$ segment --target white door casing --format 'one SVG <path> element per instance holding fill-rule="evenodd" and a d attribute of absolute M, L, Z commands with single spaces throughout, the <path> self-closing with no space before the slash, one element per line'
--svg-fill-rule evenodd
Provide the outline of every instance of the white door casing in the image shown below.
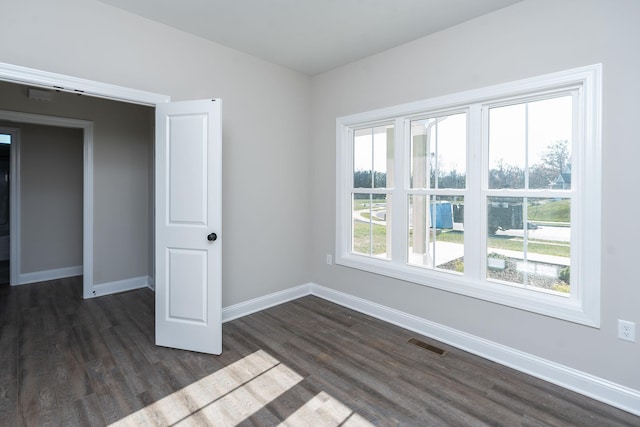
<path fill-rule="evenodd" d="M 192 120 L 207 136 L 207 170 L 202 168 L 203 159 L 192 155 L 196 168 L 199 164 L 208 178 L 206 207 L 208 224 L 220 235 L 221 219 L 221 100 L 209 100 L 168 104 L 170 96 L 118 86 L 104 83 L 0 62 L 0 80 L 66 92 L 75 93 L 156 107 L 156 154 L 162 151 L 166 154 L 167 146 L 167 123 L 170 115 L 177 118 L 181 113 L 185 123 L 191 115 Z M 171 320 L 166 297 L 159 305 L 160 297 L 156 291 L 156 343 L 161 345 L 219 354 L 221 349 L 221 245 L 219 240 L 206 248 L 206 274 L 199 275 L 206 278 L 206 286 L 199 288 L 204 299 L 198 299 L 204 308 L 200 309 L 200 320 L 192 313 L 187 313 L 194 299 L 192 291 L 191 302 L 182 289 L 173 289 L 179 292 L 176 303 L 173 307 L 178 310 Z M 93 278 L 93 145 L 91 122 L 86 122 L 85 130 L 84 237 L 83 251 L 84 299 L 96 296 Z M 168 179 L 163 172 L 166 165 L 166 155 L 165 163 L 160 163 L 156 156 L 156 258 L 155 279 L 156 289 L 166 290 L 167 268 L 165 257 L 169 248 L 164 231 L 169 228 L 167 222 L 159 222 L 160 211 L 167 218 L 165 210 L 159 209 L 159 185 L 166 190 Z M 181 255 L 197 252 L 202 249 L 188 248 L 177 252 L 174 261 L 180 261 Z M 205 107 L 201 111 L 206 118 L 195 120 L 199 106 Z M 158 224 L 162 224 L 162 233 L 158 233 Z M 193 319 L 180 319 L 180 315 L 189 317 Z M 158 144 L 163 144 L 163 150 L 158 150 Z M 207 229 L 203 239 L 211 232 Z M 165 111 L 161 117 L 158 110 Z M 159 132 L 161 120 L 163 130 Z M 160 316 L 163 322 L 157 322 Z"/>
<path fill-rule="evenodd" d="M 127 102 L 154 107 L 170 101 L 170 97 L 166 95 L 113 85 L 86 79 L 35 69 L 0 62 L 0 80 L 24 85 L 28 85 L 53 90 Z M 96 287 L 94 283 L 94 241 L 93 237 L 94 227 L 94 201 L 93 192 L 94 188 L 93 173 L 93 123 L 88 121 L 4 111 L 1 114 L 3 120 L 58 126 L 84 128 L 83 227 L 83 298 L 91 298 L 97 296 Z M 19 247 L 13 246 L 13 238 L 12 243 L 12 259 L 18 260 Z M 12 271 L 18 272 L 19 268 L 12 267 Z M 70 124 L 60 123 L 60 121 L 71 122 Z M 11 283 L 17 283 L 16 278 Z"/>
<path fill-rule="evenodd" d="M 155 219 L 156 341 L 157 345 L 215 354 L 222 352 L 221 297 L 221 99 L 156 104 Z"/>

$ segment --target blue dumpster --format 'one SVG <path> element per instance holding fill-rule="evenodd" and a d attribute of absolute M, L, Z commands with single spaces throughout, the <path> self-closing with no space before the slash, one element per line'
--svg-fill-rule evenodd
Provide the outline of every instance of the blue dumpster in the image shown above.
<path fill-rule="evenodd" d="M 452 206 L 450 202 L 440 202 L 431 205 L 431 222 L 433 225 L 433 220 L 435 216 L 435 222 L 436 228 L 441 229 L 453 229 L 453 223 Z"/>

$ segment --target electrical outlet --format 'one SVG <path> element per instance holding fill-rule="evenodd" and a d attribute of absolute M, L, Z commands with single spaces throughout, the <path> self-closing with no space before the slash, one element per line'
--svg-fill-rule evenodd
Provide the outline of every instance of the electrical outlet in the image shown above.
<path fill-rule="evenodd" d="M 327 254 L 326 257 L 326 264 L 328 265 L 332 265 L 332 256 L 331 254 Z"/>
<path fill-rule="evenodd" d="M 618 320 L 618 338 L 631 342 L 635 342 L 635 324 L 636 323 L 622 320 Z"/>

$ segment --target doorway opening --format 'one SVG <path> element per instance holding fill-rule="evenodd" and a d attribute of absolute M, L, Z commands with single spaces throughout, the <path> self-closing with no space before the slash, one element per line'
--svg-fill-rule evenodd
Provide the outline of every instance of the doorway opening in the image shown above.
<path fill-rule="evenodd" d="M 153 287 L 153 277 L 141 276 L 123 280 L 119 280 L 100 277 L 94 277 L 94 263 L 97 258 L 122 256 L 119 251 L 110 251 L 104 254 L 96 253 L 94 246 L 94 204 L 100 204 L 100 200 L 94 200 L 93 147 L 93 123 L 88 121 L 32 114 L 24 114 L 7 111 L 0 111 L 0 120 L 34 123 L 30 120 L 41 120 L 40 124 L 56 126 L 82 128 L 84 133 L 84 160 L 83 257 L 83 298 L 89 298 L 144 286 Z M 128 88 L 22 67 L 10 64 L 0 63 L 0 81 L 41 88 L 56 92 L 79 94 L 90 97 L 100 98 L 132 104 L 154 107 L 158 104 L 169 102 L 170 96 Z M 125 163 L 129 161 L 129 155 L 112 160 Z M 66 121 L 66 123 L 52 123 L 51 120 Z M 124 231 L 123 227 L 117 231 Z M 116 179 L 120 176 L 115 174 Z M 154 232 L 152 227 L 150 233 Z"/>
<path fill-rule="evenodd" d="M 92 254 L 93 244 L 93 203 L 88 202 L 93 199 L 93 123 L 88 121 L 47 116 L 34 114 L 0 110 L 0 121 L 9 122 L 15 125 L 12 136 L 11 174 L 9 179 L 11 183 L 10 219 L 10 284 L 15 285 L 40 281 L 60 277 L 83 274 L 83 297 L 88 298 L 93 296 L 93 256 L 87 257 L 88 253 Z M 20 134 L 19 127 L 21 125 L 41 125 L 62 128 L 79 129 L 82 133 L 83 153 L 82 206 L 82 260 L 81 265 L 69 268 L 48 270 L 42 277 L 38 273 L 23 277 L 21 263 L 22 245 L 20 232 L 22 228 L 20 188 L 20 182 L 17 178 L 19 173 L 20 157 Z"/>
<path fill-rule="evenodd" d="M 83 130 L 78 128 L 42 125 L 32 116 L 22 116 L 23 121 L 31 118 L 31 122 L 3 121 L 6 113 L 0 110 L 0 134 L 9 136 L 5 140 L 10 139 L 11 144 L 0 144 L 0 268 L 8 261 L 10 285 L 19 285 L 81 275 L 82 271 L 83 207 Z"/>
<path fill-rule="evenodd" d="M 9 132 L 5 133 L 0 130 L 0 286 L 10 284 L 10 200 L 11 196 L 10 181 L 10 174 L 12 133 Z"/>
<path fill-rule="evenodd" d="M 93 163 L 93 122 L 86 122 L 86 126 L 66 126 L 84 128 L 84 143 L 83 296 L 87 298 L 149 286 L 156 289 L 156 344 L 217 354 L 222 351 L 221 244 L 216 238 L 221 226 L 221 99 L 211 99 L 187 101 L 171 103 L 168 96 L 126 88 L 0 63 L 0 80 L 81 96 L 77 99 L 100 98 L 148 107 L 154 107 L 154 126 L 145 126 L 148 122 L 144 117 L 134 123 L 145 128 L 142 134 L 155 133 L 153 150 L 149 151 L 150 168 L 137 168 L 132 156 L 134 146 L 117 137 L 130 128 L 113 119 L 114 110 L 110 108 L 106 126 L 96 121 L 96 129 L 102 139 L 103 132 L 110 135 L 98 147 L 99 160 L 95 185 L 93 170 L 87 174 L 87 166 Z M 141 238 L 136 237 L 141 228 L 123 226 L 121 211 L 131 214 L 130 219 L 154 217 L 155 228 Z M 154 269 L 134 278 L 148 253 L 144 246 L 151 239 L 154 252 L 147 256 Z M 128 191 L 141 185 L 155 188 L 150 192 L 131 197 Z M 169 227 L 191 224 L 190 233 L 176 233 Z M 187 240 L 174 243 L 167 238 L 181 234 L 187 234 Z M 77 124 L 82 121 L 41 115 L 37 119 L 68 120 Z M 17 122 L 2 115 L 25 115 L 0 110 L 0 119 Z M 116 152 L 119 156 L 108 155 L 114 146 L 127 148 Z M 52 109 L 42 107 L 37 112 L 50 115 Z M 137 200 L 143 207 L 137 210 L 120 208 L 135 206 Z M 89 117 L 91 109 L 86 108 L 79 117 Z M 158 337 L 160 332 L 171 339 L 163 342 Z M 158 323 L 158 318 L 169 320 L 163 324 Z M 207 341 L 207 348 L 202 348 L 202 341 Z M 159 258 L 169 263 L 160 265 Z M 189 327 L 176 330 L 176 325 Z M 109 197 L 95 197 L 103 193 Z M 94 248 L 94 231 L 97 243 Z M 94 272 L 94 265 L 101 267 Z"/>

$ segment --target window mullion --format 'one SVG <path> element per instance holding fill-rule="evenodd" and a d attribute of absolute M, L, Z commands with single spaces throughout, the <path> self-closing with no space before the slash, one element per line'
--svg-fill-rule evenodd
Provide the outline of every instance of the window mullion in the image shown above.
<path fill-rule="evenodd" d="M 523 250 L 522 248 L 524 266 L 525 266 L 523 274 L 523 285 L 526 287 L 530 286 L 529 283 L 528 270 L 529 272 L 529 264 L 528 241 L 528 229 L 529 229 L 527 220 L 528 216 L 528 197 L 524 197 L 522 206 L 523 210 L 523 216 L 522 220 L 523 226 Z"/>
<path fill-rule="evenodd" d="M 401 117 L 396 119 L 394 127 L 395 131 L 394 150 L 394 184 L 391 196 L 394 212 L 391 223 L 391 229 L 393 234 L 392 249 L 392 258 L 391 262 L 400 266 L 405 266 L 407 258 L 407 231 L 408 227 L 407 200 L 406 189 L 408 185 L 408 172 L 406 168 L 409 156 L 405 139 L 411 134 L 407 132 L 409 121 Z"/>
<path fill-rule="evenodd" d="M 486 243 L 486 209 L 482 204 L 483 196 L 480 191 L 487 184 L 484 172 L 484 166 L 487 162 L 485 156 L 482 113 L 482 107 L 478 104 L 470 105 L 468 117 L 468 132 L 467 169 L 468 177 L 466 181 L 467 189 L 465 196 L 464 235 L 464 246 L 465 250 L 464 261 L 464 275 L 475 280 L 481 278 L 483 260 L 486 258 L 482 255 L 485 251 L 482 245 Z M 475 213 L 483 213 L 478 215 Z"/>
<path fill-rule="evenodd" d="M 573 112 L 573 122 L 572 137 L 573 141 L 584 141 L 583 145 L 574 143 L 571 156 L 572 176 L 570 214 L 572 243 L 571 248 L 572 289 L 571 298 L 575 301 L 581 301 L 586 290 L 585 283 L 588 279 L 585 273 L 587 264 L 592 272 L 596 270 L 600 244 L 599 236 L 595 237 L 593 233 L 584 233 L 584 223 L 599 223 L 600 219 L 596 209 L 588 209 L 589 206 L 600 206 L 600 177 L 594 180 L 595 173 L 583 175 L 585 170 L 597 171 L 601 168 L 591 165 L 588 169 L 586 163 L 587 159 L 595 160 L 600 159 L 600 147 L 592 146 L 591 133 L 585 130 L 587 123 L 597 123 L 593 119 L 587 120 L 582 99 L 584 89 L 572 92 Z M 594 215 L 599 219 L 587 221 L 586 216 Z M 591 188 L 589 192 L 577 191 L 577 188 Z M 585 200 L 592 198 L 595 203 L 585 204 Z M 596 254 L 596 258 L 591 258 Z"/>
<path fill-rule="evenodd" d="M 529 182 L 530 167 L 529 160 L 529 103 L 524 103 L 525 113 L 525 125 L 524 123 L 525 128 L 524 130 L 525 148 L 524 157 L 525 155 L 524 185 L 524 189 L 530 189 Z"/>
<path fill-rule="evenodd" d="M 353 139 L 354 135 L 353 130 L 345 127 L 339 127 L 337 131 L 337 139 L 339 143 L 337 147 L 337 157 L 338 163 L 336 192 L 337 190 L 336 211 L 336 242 L 335 255 L 338 260 L 347 255 L 351 250 L 353 231 L 352 216 L 353 202 L 352 198 L 353 190 L 353 163 L 354 159 L 353 150 Z"/>
<path fill-rule="evenodd" d="M 528 251 L 528 227 L 527 223 L 528 215 L 528 198 L 526 195 L 523 199 L 522 207 L 523 239 L 523 245 L 522 249 L 524 266 L 523 277 L 523 284 L 525 288 L 529 286 L 529 279 L 528 274 L 529 268 L 529 264 L 528 260 L 529 256 Z M 530 187 L 529 182 L 530 169 L 529 148 L 529 102 L 524 105 L 525 111 L 525 127 L 524 134 L 525 154 L 524 188 L 527 193 Z"/>

